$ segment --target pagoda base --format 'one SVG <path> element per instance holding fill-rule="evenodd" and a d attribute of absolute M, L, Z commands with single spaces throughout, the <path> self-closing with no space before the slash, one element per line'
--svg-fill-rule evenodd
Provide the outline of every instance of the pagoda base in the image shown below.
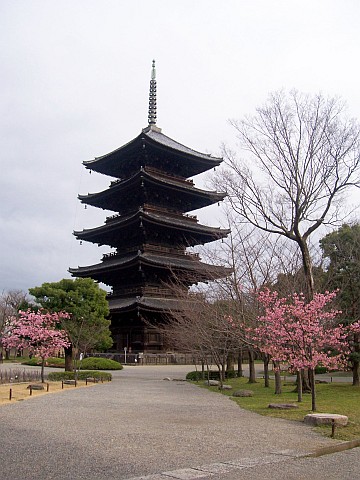
<path fill-rule="evenodd" d="M 122 351 L 126 348 L 128 353 L 158 353 L 168 351 L 170 347 L 166 343 L 163 335 L 154 325 L 158 325 L 164 323 L 164 315 L 158 312 L 147 312 L 145 319 L 141 314 L 139 317 L 136 311 L 131 312 L 117 313 L 112 313 L 111 318 L 111 324 L 110 328 L 114 344 L 111 350 Z"/>

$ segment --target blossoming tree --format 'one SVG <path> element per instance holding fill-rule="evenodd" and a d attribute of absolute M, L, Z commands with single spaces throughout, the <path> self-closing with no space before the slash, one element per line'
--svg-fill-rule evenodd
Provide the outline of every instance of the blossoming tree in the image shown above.
<path fill-rule="evenodd" d="M 41 368 L 41 379 L 44 383 L 44 373 L 45 359 L 57 353 L 59 349 L 68 347 L 70 343 L 67 335 L 65 331 L 58 328 L 62 319 L 68 318 L 68 314 L 63 312 L 55 313 L 44 313 L 40 311 L 36 313 L 30 310 L 19 312 L 19 316 L 12 321 L 10 330 L 7 335 L 2 340 L 2 345 L 6 348 L 28 349 L 28 353 L 38 356 L 42 359 Z"/>
<path fill-rule="evenodd" d="M 315 367 L 321 365 L 333 370 L 346 363 L 347 345 L 346 341 L 347 331 L 343 326 L 335 323 L 334 319 L 339 312 L 333 309 L 326 308 L 329 303 L 335 297 L 336 292 L 322 294 L 316 293 L 311 301 L 307 302 L 304 296 L 295 294 L 285 298 L 280 298 L 277 292 L 272 292 L 268 289 L 264 289 L 259 295 L 259 300 L 264 308 L 264 314 L 258 318 L 259 324 L 255 329 L 254 335 L 258 342 L 260 350 L 270 355 L 274 361 L 287 364 L 292 370 L 299 372 L 303 369 L 309 369 L 311 375 L 312 411 L 316 411 L 315 374 Z"/>

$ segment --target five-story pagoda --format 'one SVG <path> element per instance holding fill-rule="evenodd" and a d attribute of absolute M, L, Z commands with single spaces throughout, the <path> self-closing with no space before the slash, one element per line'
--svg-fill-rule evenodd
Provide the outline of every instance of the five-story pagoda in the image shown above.
<path fill-rule="evenodd" d="M 114 341 L 114 349 L 119 351 L 126 347 L 134 352 L 156 352 L 165 349 L 161 336 L 152 326 L 164 321 L 177 304 L 177 300 L 169 284 L 176 277 L 186 274 L 188 286 L 195 283 L 225 276 L 230 272 L 223 267 L 204 264 L 197 254 L 187 252 L 186 248 L 224 238 L 230 231 L 199 224 L 196 217 L 186 213 L 221 201 L 226 196 L 222 193 L 197 189 L 189 178 L 219 165 L 222 160 L 193 150 L 164 135 L 156 125 L 156 85 L 155 62 L 153 62 L 150 87 L 148 124 L 135 139 L 106 155 L 84 162 L 86 168 L 115 178 L 107 189 L 97 193 L 78 196 L 82 203 L 115 212 L 100 227 L 73 232 L 77 239 L 111 247 L 116 250 L 103 256 L 101 263 L 95 265 L 68 269 L 72 275 L 78 277 L 90 277 L 111 287 L 112 291 L 108 296 L 111 319 L 111 329 Z"/>

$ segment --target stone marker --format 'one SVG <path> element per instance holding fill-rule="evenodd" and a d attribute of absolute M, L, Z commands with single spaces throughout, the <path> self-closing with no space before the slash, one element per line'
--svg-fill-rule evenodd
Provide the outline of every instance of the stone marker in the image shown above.
<path fill-rule="evenodd" d="M 75 380 L 64 380 L 63 383 L 67 385 L 75 385 Z"/>
<path fill-rule="evenodd" d="M 333 414 L 323 413 L 316 414 L 309 414 L 304 417 L 304 423 L 306 424 L 318 426 L 316 425 L 331 425 L 334 420 L 336 426 L 346 426 L 348 422 L 348 417 L 344 415 Z"/>
<path fill-rule="evenodd" d="M 219 386 L 219 381 L 215 380 L 208 380 L 210 381 L 205 381 L 205 385 L 210 386 Z"/>
<path fill-rule="evenodd" d="M 249 390 L 238 390 L 234 392 L 232 396 L 237 397 L 252 397 L 253 395 L 253 391 Z"/>
<path fill-rule="evenodd" d="M 268 408 L 284 410 L 293 409 L 295 409 L 299 408 L 297 404 L 279 403 L 272 403 L 268 405 Z"/>
<path fill-rule="evenodd" d="M 230 385 L 224 385 L 221 387 L 219 387 L 223 390 L 231 390 L 232 388 L 232 386 Z"/>
<path fill-rule="evenodd" d="M 32 384 L 28 386 L 27 389 L 38 390 L 44 390 L 44 388 L 45 388 L 43 384 Z"/>

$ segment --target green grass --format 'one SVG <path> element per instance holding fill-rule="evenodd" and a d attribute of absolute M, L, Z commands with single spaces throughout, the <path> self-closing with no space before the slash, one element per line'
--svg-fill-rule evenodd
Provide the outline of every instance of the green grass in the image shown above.
<path fill-rule="evenodd" d="M 311 394 L 304 394 L 302 403 L 297 403 L 297 393 L 294 392 L 295 385 L 287 383 L 283 384 L 283 393 L 280 395 L 274 395 L 274 382 L 270 380 L 270 388 L 264 388 L 264 379 L 258 379 L 258 383 L 254 384 L 249 384 L 247 378 L 237 378 L 235 379 L 229 379 L 226 383 L 234 388 L 229 391 L 219 391 L 218 387 L 203 387 L 224 395 L 231 396 L 234 391 L 241 389 L 252 390 L 254 393 L 253 397 L 231 397 L 235 402 L 243 408 L 257 413 L 263 415 L 297 421 L 302 421 L 305 415 L 311 412 Z M 347 427 L 337 428 L 335 438 L 341 440 L 351 440 L 360 438 L 360 388 L 354 387 L 348 383 L 316 384 L 317 404 L 317 413 L 329 413 L 340 414 L 348 416 L 349 422 Z M 270 403 L 295 403 L 300 406 L 298 409 L 290 410 L 276 410 L 267 408 Z M 331 426 L 325 426 L 317 429 L 326 436 L 331 436 Z"/>

